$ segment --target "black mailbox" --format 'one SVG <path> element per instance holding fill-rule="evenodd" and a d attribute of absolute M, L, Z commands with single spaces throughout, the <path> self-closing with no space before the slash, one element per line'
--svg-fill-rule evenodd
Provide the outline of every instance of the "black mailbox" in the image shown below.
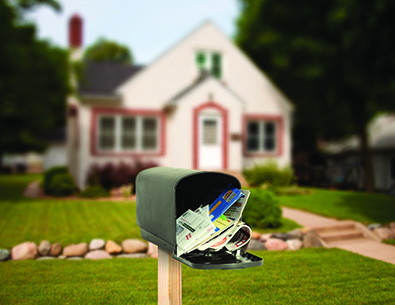
<path fill-rule="evenodd" d="M 236 269 L 260 266 L 263 262 L 262 258 L 240 250 L 230 252 L 223 249 L 215 252 L 207 250 L 203 251 L 195 250 L 177 257 L 176 228 L 176 219 L 189 209 L 196 210 L 211 196 L 215 195 L 214 200 L 230 183 L 241 189 L 241 184 L 237 178 L 228 174 L 217 172 L 211 172 L 165 167 L 155 167 L 141 172 L 136 178 L 136 198 L 137 224 L 141 230 L 142 238 L 155 244 L 159 247 L 171 253 L 173 258 L 193 268 L 200 269 Z"/>

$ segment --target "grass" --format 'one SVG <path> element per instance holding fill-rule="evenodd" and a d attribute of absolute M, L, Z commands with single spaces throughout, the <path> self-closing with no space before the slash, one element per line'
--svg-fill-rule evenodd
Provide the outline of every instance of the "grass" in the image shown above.
<path fill-rule="evenodd" d="M 264 258 L 264 266 L 242 270 L 226 271 L 206 271 L 183 267 L 183 304 L 217 303 L 228 304 L 382 304 L 395 303 L 395 284 L 393 280 L 395 275 L 395 266 L 337 249 L 302 249 L 295 252 L 289 251 L 283 252 L 253 251 L 254 254 Z M 114 259 L 98 261 L 85 260 L 81 261 L 56 260 L 50 261 L 9 261 L 0 263 L 0 304 L 50 304 L 54 303 L 69 304 L 157 304 L 157 259 Z M 0 176 L 0 247 L 10 247 L 20 242 L 30 240 L 37 243 L 43 239 L 64 244 L 85 241 L 98 237 L 117 241 L 140 236 L 135 217 L 135 202 L 107 202 L 87 200 L 78 201 L 25 199 L 20 195 L 29 181 L 36 180 L 40 176 Z M 284 231 L 290 230 L 295 224 L 286 220 L 283 226 Z M 326 195 L 315 189 L 312 197 L 319 195 L 318 200 Z M 310 196 L 298 196 L 294 198 L 302 202 Z"/>
<path fill-rule="evenodd" d="M 286 218 L 282 218 L 281 221 L 282 223 L 280 227 L 276 228 L 272 228 L 258 229 L 260 228 L 255 229 L 253 230 L 261 233 L 271 233 L 275 232 L 284 233 L 288 232 L 297 228 L 299 228 L 303 227 L 296 222 L 292 220 Z"/>
<path fill-rule="evenodd" d="M 101 201 L 85 199 L 78 200 L 28 199 L 22 197 L 23 190 L 29 182 L 39 179 L 39 175 L 13 175 L 9 176 L 0 176 L 0 226 L 0 247 L 9 248 L 26 241 L 31 241 L 37 244 L 46 239 L 52 243 L 59 242 L 64 246 L 73 243 L 88 242 L 94 238 L 110 239 L 119 242 L 129 238 L 141 238 L 140 231 L 136 223 L 136 212 L 135 201 Z M 280 228 L 259 230 L 263 233 L 272 232 L 287 232 L 300 226 L 294 221 L 287 219 L 283 219 L 283 224 Z"/>
<path fill-rule="evenodd" d="M 319 189 L 309 189 L 313 192 L 307 195 L 283 196 L 279 197 L 281 205 L 308 211 L 325 216 L 341 219 L 349 219 L 365 223 L 387 223 L 395 221 L 395 197 L 381 194 L 373 194 L 358 192 L 343 191 Z"/>
<path fill-rule="evenodd" d="M 112 239 L 119 242 L 128 238 L 140 238 L 140 231 L 136 224 L 136 215 L 135 202 L 127 202 L 84 200 L 68 200 L 28 199 L 22 197 L 23 190 L 29 182 L 39 179 L 38 175 L 0 176 L 0 247 L 10 248 L 22 242 L 31 241 L 37 243 L 45 239 L 53 243 L 58 242 L 64 245 L 82 242 L 88 242 L 94 238 Z"/>
<path fill-rule="evenodd" d="M 19 200 L 23 199 L 23 192 L 26 187 L 30 182 L 41 179 L 42 175 L 38 174 L 27 174 L 23 175 L 0 175 L 0 202 L 4 200 Z"/>
<path fill-rule="evenodd" d="M 183 304 L 333 304 L 395 304 L 395 284 L 393 280 L 395 275 L 395 266 L 390 264 L 370 259 L 348 252 L 336 249 L 303 249 L 295 252 L 269 252 L 257 251 L 253 253 L 264 258 L 264 263 L 262 267 L 230 271 L 215 270 L 211 271 L 199 270 L 183 267 Z M 70 304 L 157 304 L 157 260 L 149 259 L 114 259 L 98 261 L 11 261 L 3 263 L 0 269 L 0 304 L 51 304 L 55 303 Z"/>
<path fill-rule="evenodd" d="M 395 246 L 395 239 L 384 239 L 382 242 L 386 244 L 392 245 Z"/>
<path fill-rule="evenodd" d="M 58 241 L 63 245 L 82 242 L 88 242 L 94 238 L 102 238 L 106 240 L 111 239 L 119 242 L 128 238 L 140 238 L 139 229 L 136 224 L 136 211 L 134 202 L 112 202 L 90 201 L 66 201 L 44 200 L 26 200 L 19 202 L 14 202 L 8 201 L 0 203 L 0 247 L 10 248 L 21 242 L 30 241 L 37 243 L 45 239 L 53 243 Z"/>

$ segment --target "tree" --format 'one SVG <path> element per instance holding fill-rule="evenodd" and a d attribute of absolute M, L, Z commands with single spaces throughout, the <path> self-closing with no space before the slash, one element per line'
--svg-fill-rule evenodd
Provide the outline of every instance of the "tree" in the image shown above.
<path fill-rule="evenodd" d="M 120 63 L 129 64 L 133 64 L 133 58 L 131 52 L 127 46 L 119 44 L 119 43 L 105 39 L 106 38 L 99 38 L 94 44 L 88 47 L 84 54 L 84 59 L 87 61 L 106 61 Z"/>
<path fill-rule="evenodd" d="M 35 33 L 35 26 L 27 23 L 23 19 L 23 14 L 26 9 L 30 9 L 39 4 L 48 4 L 58 9 L 57 2 L 50 0 L 21 0 L 12 6 L 5 0 L 0 0 L 0 36 L 2 40 L 0 51 L 0 158 L 5 153 L 19 153 L 31 150 L 42 150 L 45 146 L 40 139 L 42 132 L 55 128 L 64 126 L 65 118 L 65 100 L 69 91 L 68 60 L 67 52 L 44 41 L 37 40 Z"/>
<path fill-rule="evenodd" d="M 373 116 L 382 111 L 391 111 L 395 109 L 393 99 L 395 95 L 395 76 L 393 72 L 395 67 L 395 42 L 395 20 L 393 16 L 395 9 L 395 2 L 388 0 L 365 1 L 345 0 L 312 1 L 308 0 L 241 0 L 241 13 L 237 23 L 238 29 L 235 40 L 241 47 L 274 81 L 296 104 L 294 142 L 308 138 L 314 145 L 317 139 L 332 139 L 355 134 L 359 137 L 361 158 L 366 178 L 366 187 L 369 192 L 374 190 L 374 176 L 371 153 L 368 146 L 367 125 Z"/>

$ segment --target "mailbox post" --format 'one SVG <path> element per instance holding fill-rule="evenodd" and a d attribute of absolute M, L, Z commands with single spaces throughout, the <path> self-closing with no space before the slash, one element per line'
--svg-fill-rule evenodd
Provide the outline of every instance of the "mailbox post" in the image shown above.
<path fill-rule="evenodd" d="M 195 250 L 177 257 L 176 228 L 176 220 L 189 209 L 193 211 L 200 207 L 209 197 L 214 195 L 214 200 L 226 188 L 229 183 L 240 189 L 241 185 L 237 178 L 228 174 L 217 172 L 211 172 L 165 167 L 156 167 L 142 171 L 136 178 L 136 204 L 137 224 L 140 228 L 142 238 L 157 245 L 159 249 L 158 258 L 158 295 L 160 304 L 181 304 L 181 262 L 192 268 L 201 269 L 237 269 L 261 266 L 263 262 L 261 258 L 246 252 L 237 251 L 237 253 L 221 250 L 213 253 Z"/>

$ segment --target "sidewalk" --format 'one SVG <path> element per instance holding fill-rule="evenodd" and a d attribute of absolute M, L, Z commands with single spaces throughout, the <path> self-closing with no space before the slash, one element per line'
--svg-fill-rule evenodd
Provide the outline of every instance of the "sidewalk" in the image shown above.
<path fill-rule="evenodd" d="M 368 257 L 390 263 L 395 265 L 395 246 L 384 244 L 373 240 L 365 239 L 361 239 L 359 240 L 343 241 L 335 246 L 336 247 Z M 320 227 L 337 225 L 342 223 L 342 221 L 337 220 L 294 209 L 286 207 L 282 207 L 283 213 L 283 217 L 293 220 L 301 225 L 312 229 Z"/>

